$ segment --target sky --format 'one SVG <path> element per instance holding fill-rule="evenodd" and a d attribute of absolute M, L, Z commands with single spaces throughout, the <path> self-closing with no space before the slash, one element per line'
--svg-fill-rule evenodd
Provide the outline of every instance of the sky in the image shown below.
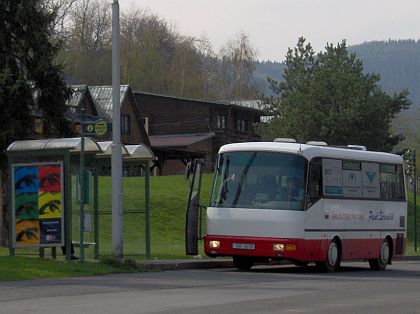
<path fill-rule="evenodd" d="M 420 39 L 420 0 L 264 0 L 119 0 L 121 10 L 126 12 L 135 8 L 148 10 L 163 18 L 177 29 L 181 34 L 199 37 L 205 36 L 209 38 L 216 52 L 229 40 L 236 38 L 240 32 L 247 33 L 257 53 L 257 60 L 283 61 L 289 47 L 294 48 L 300 35 L 304 37 L 312 44 L 316 52 L 323 50 L 327 42 L 335 44 L 345 39 L 348 45 L 353 45 L 374 40 L 403 39 Z"/>

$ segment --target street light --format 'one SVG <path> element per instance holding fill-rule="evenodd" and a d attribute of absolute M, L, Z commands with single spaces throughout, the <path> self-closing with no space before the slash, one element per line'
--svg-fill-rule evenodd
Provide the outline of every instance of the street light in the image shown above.
<path fill-rule="evenodd" d="M 122 219 L 123 215 L 122 192 L 122 164 L 121 141 L 120 118 L 120 34 L 119 11 L 119 5 L 118 0 L 113 0 L 112 7 L 112 79 L 113 99 L 112 136 L 113 140 L 112 151 L 112 162 L 111 166 L 112 184 L 112 244 L 113 256 L 117 258 L 123 258 L 123 249 L 122 232 L 123 228 Z"/>

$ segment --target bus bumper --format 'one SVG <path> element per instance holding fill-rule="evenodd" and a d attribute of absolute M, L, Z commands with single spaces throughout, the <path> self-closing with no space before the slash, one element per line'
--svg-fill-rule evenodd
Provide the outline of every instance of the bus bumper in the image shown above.
<path fill-rule="evenodd" d="M 207 255 L 212 257 L 221 256 L 247 256 L 260 258 L 283 259 L 301 261 L 313 261 L 322 260 L 325 254 L 324 245 L 325 240 L 286 239 L 272 238 L 250 237 L 218 236 L 208 235 L 204 239 L 204 250 Z"/>

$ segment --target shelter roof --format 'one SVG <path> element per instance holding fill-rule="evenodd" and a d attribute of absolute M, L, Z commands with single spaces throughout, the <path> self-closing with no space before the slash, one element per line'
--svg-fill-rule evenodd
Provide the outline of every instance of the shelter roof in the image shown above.
<path fill-rule="evenodd" d="M 7 152 L 23 152 L 55 150 L 68 150 L 72 153 L 77 153 L 81 151 L 81 137 L 75 138 L 57 138 L 37 140 L 26 140 L 16 141 L 10 144 L 8 148 L 7 147 Z M 84 137 L 84 151 L 87 153 L 100 153 L 102 152 L 101 148 L 95 140 L 89 137 Z"/>
<path fill-rule="evenodd" d="M 124 161 L 143 160 L 155 160 L 156 158 L 154 154 L 150 148 L 142 144 L 134 145 L 127 145 L 121 144 L 122 150 L 122 154 Z M 97 143 L 101 148 L 103 152 L 96 157 L 103 158 L 110 158 L 112 155 L 112 147 L 113 141 L 103 141 Z"/>

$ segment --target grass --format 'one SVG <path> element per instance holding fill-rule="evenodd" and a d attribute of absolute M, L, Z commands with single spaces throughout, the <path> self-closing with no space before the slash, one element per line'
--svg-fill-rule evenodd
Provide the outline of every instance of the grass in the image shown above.
<path fill-rule="evenodd" d="M 45 278 L 76 277 L 81 276 L 88 276 L 108 274 L 112 273 L 135 272 L 141 270 L 135 264 L 129 261 L 122 263 L 118 263 L 112 260 L 105 259 L 95 263 L 67 263 L 60 261 L 23 256 L 15 256 L 11 257 L 7 256 L 2 256 L 0 259 L 0 280 L 6 281 L 11 280 L 23 280 Z"/>
<path fill-rule="evenodd" d="M 11 280 L 58 277 L 95 275 L 118 272 L 139 271 L 132 261 L 145 259 L 145 226 L 144 213 L 126 213 L 124 217 L 124 256 L 130 258 L 128 262 L 121 264 L 110 258 L 112 252 L 111 215 L 111 177 L 100 177 L 99 185 L 100 197 L 100 249 L 101 261 L 96 263 L 64 263 L 60 250 L 57 250 L 58 260 L 33 258 L 38 255 L 38 250 L 16 249 L 16 257 L 6 257 L 8 251 L 4 248 L 0 249 L 0 280 Z M 183 176 L 168 176 L 164 177 L 151 177 L 151 259 L 181 259 L 192 258 L 185 255 L 184 242 L 185 216 L 189 187 Z M 144 210 L 144 177 L 123 177 L 124 211 Z M 413 223 L 412 192 L 408 194 L 409 201 L 408 224 L 408 242 L 407 255 L 419 255 L 413 249 Z M 212 174 L 204 174 L 202 182 L 202 189 L 201 204 L 207 206 L 209 202 L 212 180 Z M 77 241 L 79 236 L 78 205 L 73 199 L 73 240 Z M 93 233 L 84 233 L 85 242 L 93 242 Z M 86 258 L 90 259 L 94 256 L 92 247 L 85 250 Z M 417 198 L 417 206 L 420 207 L 420 194 Z M 92 211 L 91 206 L 85 206 L 87 211 Z M 420 211 L 418 211 L 418 220 L 420 220 Z M 420 233 L 418 239 L 420 251 Z M 201 255 L 204 255 L 200 244 Z M 417 230 L 420 230 L 418 222 Z"/>
<path fill-rule="evenodd" d="M 417 253 L 414 249 L 414 206 L 413 201 L 414 199 L 412 191 L 408 191 L 408 210 L 407 233 L 407 250 L 406 255 L 412 256 L 416 255 L 420 255 L 420 193 L 416 193 L 416 206 L 417 210 L 416 212 L 417 220 L 416 218 L 417 242 Z"/>

